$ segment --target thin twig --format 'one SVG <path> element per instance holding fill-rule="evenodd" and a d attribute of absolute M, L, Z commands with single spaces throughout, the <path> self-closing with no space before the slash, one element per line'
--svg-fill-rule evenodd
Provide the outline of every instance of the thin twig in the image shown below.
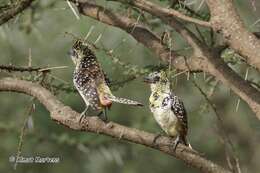
<path fill-rule="evenodd" d="M 34 98 L 32 98 L 31 102 L 32 102 L 29 106 L 27 112 L 26 110 L 26 115 L 25 119 L 23 123 L 23 125 L 21 129 L 19 140 L 19 142 L 16 154 L 14 165 L 14 169 L 16 170 L 18 162 L 17 161 L 17 160 L 21 155 L 22 148 L 25 134 L 26 132 L 26 127 L 29 117 L 32 113 L 33 111 L 34 113 L 34 102 L 33 104 Z"/>
<path fill-rule="evenodd" d="M 54 66 L 56 67 L 51 67 L 43 68 L 39 69 L 39 72 L 48 71 L 55 69 L 61 69 L 68 68 L 68 66 Z"/>
<path fill-rule="evenodd" d="M 242 99 L 238 98 L 235 111 L 238 112 L 239 107 L 241 100 Z M 246 70 L 245 76 L 244 79 L 246 81 L 248 77 L 249 71 L 249 66 Z"/>
<path fill-rule="evenodd" d="M 169 17 L 178 18 L 184 20 L 184 21 L 194 23 L 201 26 L 207 27 L 211 27 L 211 26 L 210 22 L 206 21 L 205 21 L 191 17 L 185 15 L 176 10 L 172 9 L 164 8 L 157 5 L 149 1 L 143 0 L 130 0 L 132 1 L 126 0 L 115 0 L 113 1 L 118 1 L 122 3 L 128 3 L 128 4 L 136 6 L 143 10 L 147 11 L 147 9 L 152 9 L 156 11 L 162 15 L 168 16 Z"/>
<path fill-rule="evenodd" d="M 8 65 L 0 65 L 0 70 L 4 70 L 10 72 L 46 72 L 50 71 L 54 69 L 60 69 L 67 68 L 67 66 L 63 66 L 49 67 L 32 67 L 28 66 L 24 67 L 20 66 Z"/>
<path fill-rule="evenodd" d="M 199 91 L 204 98 L 210 106 L 214 112 L 217 118 L 218 122 L 219 129 L 222 133 L 221 134 L 223 135 L 221 135 L 224 141 L 224 145 L 225 144 L 227 143 L 230 147 L 232 152 L 232 157 L 235 161 L 239 161 L 238 157 L 237 155 L 233 144 L 232 141 L 227 133 L 226 133 L 224 125 L 224 120 L 222 118 L 215 105 L 209 98 L 207 95 L 197 83 L 194 79 L 191 79 L 191 80 L 193 84 Z M 185 58 L 186 65 L 189 70 L 189 64 L 188 66 L 187 62 Z M 239 164 L 239 162 L 236 162 L 236 166 L 237 168 Z"/>
<path fill-rule="evenodd" d="M 239 160 L 237 155 L 233 144 L 229 136 L 225 130 L 224 125 L 224 121 L 221 116 L 218 112 L 217 108 L 216 107 L 208 97 L 207 95 L 200 87 L 196 82 L 196 81 L 192 79 L 193 80 L 191 80 L 194 85 L 200 92 L 203 96 L 214 112 L 217 118 L 219 127 L 219 130 L 222 131 L 222 135 L 221 135 L 223 139 L 225 144 L 227 143 L 230 147 L 233 154 L 232 153 L 232 157 L 236 163 L 236 165 L 236 166 L 232 166 L 233 168 L 235 167 L 240 168 L 240 166 L 238 166 L 237 165 L 239 165 Z"/>

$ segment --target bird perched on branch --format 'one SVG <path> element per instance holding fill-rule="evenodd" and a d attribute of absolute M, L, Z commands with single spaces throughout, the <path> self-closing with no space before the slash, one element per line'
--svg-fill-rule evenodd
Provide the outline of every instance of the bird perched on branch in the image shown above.
<path fill-rule="evenodd" d="M 180 142 L 187 146 L 190 146 L 187 140 L 188 125 L 186 111 L 184 107 L 183 102 L 171 91 L 170 87 L 170 83 L 164 70 L 159 72 L 155 72 L 151 73 L 146 77 L 145 76 L 144 81 L 150 84 L 152 92 L 149 99 L 150 105 L 150 109 L 155 119 L 165 133 L 171 137 L 176 137 L 174 144 L 174 151 L 179 143 Z"/>
<path fill-rule="evenodd" d="M 84 41 L 78 39 L 75 42 L 70 52 L 71 57 L 73 61 L 76 66 L 73 75 L 73 79 L 74 85 L 83 99 L 86 105 L 86 109 L 81 113 L 80 122 L 84 118 L 85 114 L 90 106 L 94 111 L 102 111 L 104 116 L 105 120 L 107 120 L 106 109 L 111 107 L 113 101 L 114 102 L 130 105 L 137 106 L 143 106 L 141 103 L 123 98 L 119 98 L 113 95 L 108 85 L 108 80 L 105 75 L 100 65 L 97 61 L 97 59 L 90 46 L 82 42 Z"/>

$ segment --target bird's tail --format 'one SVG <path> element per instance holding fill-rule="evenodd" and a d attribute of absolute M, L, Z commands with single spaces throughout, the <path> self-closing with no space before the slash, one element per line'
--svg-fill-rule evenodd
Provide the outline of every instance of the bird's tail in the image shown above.
<path fill-rule="evenodd" d="M 115 97 L 116 96 L 112 96 L 108 98 L 111 100 L 111 101 L 123 104 L 131 105 L 136 106 L 143 106 L 143 104 L 139 102 L 123 98 Z"/>

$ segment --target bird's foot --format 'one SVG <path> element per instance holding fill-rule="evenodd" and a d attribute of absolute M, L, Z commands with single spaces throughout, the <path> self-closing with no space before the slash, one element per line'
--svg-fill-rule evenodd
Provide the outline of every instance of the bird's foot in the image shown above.
<path fill-rule="evenodd" d="M 86 113 L 88 109 L 88 107 L 86 107 L 84 111 L 80 114 L 79 123 L 82 123 L 83 121 L 86 117 Z"/>
<path fill-rule="evenodd" d="M 160 133 L 156 135 L 153 140 L 152 145 L 156 148 L 160 147 L 158 146 L 160 145 L 156 144 L 157 139 L 161 137 L 163 135 Z"/>
<path fill-rule="evenodd" d="M 170 147 L 174 153 L 175 151 L 176 153 L 176 149 L 178 145 L 181 141 L 180 142 L 180 137 L 178 136 L 173 140 L 171 140 Z"/>
<path fill-rule="evenodd" d="M 86 111 L 84 111 L 80 114 L 79 123 L 81 124 L 86 117 Z"/>

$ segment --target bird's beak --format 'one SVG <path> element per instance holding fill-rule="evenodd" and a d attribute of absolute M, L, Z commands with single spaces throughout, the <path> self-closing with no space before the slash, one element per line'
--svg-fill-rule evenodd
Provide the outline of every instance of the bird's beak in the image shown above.
<path fill-rule="evenodd" d="M 70 57 L 74 56 L 75 53 L 74 53 L 73 49 L 70 49 L 67 53 Z"/>
<path fill-rule="evenodd" d="M 146 76 L 145 78 L 144 76 L 144 82 L 147 83 L 154 83 L 154 80 L 150 77 Z"/>

